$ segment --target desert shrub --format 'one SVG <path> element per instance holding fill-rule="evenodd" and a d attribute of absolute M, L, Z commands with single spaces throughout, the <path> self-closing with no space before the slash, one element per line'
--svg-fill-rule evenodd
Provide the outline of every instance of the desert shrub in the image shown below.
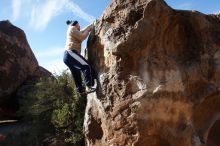
<path fill-rule="evenodd" d="M 29 129 L 17 136 L 12 136 L 8 137 L 8 141 L 14 141 L 16 138 L 23 139 L 22 137 L 25 137 L 25 146 L 28 141 L 30 145 L 42 145 L 42 143 L 49 143 L 44 141 L 48 136 L 62 139 L 66 143 L 76 144 L 84 139 L 83 128 L 84 113 L 86 105 L 86 97 L 82 97 L 77 94 L 72 78 L 69 73 L 65 71 L 60 75 L 56 75 L 53 77 L 42 78 L 36 83 L 32 86 L 26 95 L 19 100 L 20 105 L 20 109 L 17 113 L 22 116 L 24 122 L 31 123 Z"/>

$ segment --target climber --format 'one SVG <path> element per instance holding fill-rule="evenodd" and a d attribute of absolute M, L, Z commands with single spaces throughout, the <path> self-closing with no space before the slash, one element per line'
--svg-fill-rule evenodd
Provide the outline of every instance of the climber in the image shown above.
<path fill-rule="evenodd" d="M 72 21 L 68 20 L 67 19 L 66 24 L 69 25 L 67 32 L 66 44 L 65 49 L 63 61 L 67 65 L 70 70 L 76 85 L 77 91 L 81 94 L 94 92 L 96 89 L 94 84 L 95 84 L 94 74 L 92 69 L 87 60 L 81 55 L 80 56 L 81 49 L 81 45 L 82 41 L 86 39 L 90 32 L 93 26 L 93 24 L 91 24 L 81 31 L 80 30 L 80 26 L 78 22 L 79 21 Z M 86 91 L 82 84 L 81 71 L 82 71 L 85 81 L 86 89 Z"/>

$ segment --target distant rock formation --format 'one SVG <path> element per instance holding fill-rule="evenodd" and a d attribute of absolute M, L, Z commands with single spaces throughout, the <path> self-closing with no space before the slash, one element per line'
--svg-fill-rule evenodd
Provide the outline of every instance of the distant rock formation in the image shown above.
<path fill-rule="evenodd" d="M 162 0 L 114 0 L 106 10 L 97 24 L 95 32 L 90 36 L 88 44 L 88 56 L 89 60 L 97 72 L 99 79 L 99 88 L 96 94 L 89 94 L 84 125 L 85 129 L 86 141 L 89 146 L 205 146 L 215 146 L 220 144 L 220 45 L 220 19 L 219 14 L 206 15 L 196 11 L 175 10 L 170 7 Z"/>
<path fill-rule="evenodd" d="M 26 39 L 25 33 L 19 28 L 13 25 L 8 21 L 0 21 L 0 107 L 5 104 L 9 101 L 16 97 L 17 91 L 22 87 L 23 83 L 34 78 L 35 77 L 41 77 L 50 75 L 50 73 L 46 70 L 38 65 L 38 63 Z M 1 107 L 0 110 L 1 112 Z"/>

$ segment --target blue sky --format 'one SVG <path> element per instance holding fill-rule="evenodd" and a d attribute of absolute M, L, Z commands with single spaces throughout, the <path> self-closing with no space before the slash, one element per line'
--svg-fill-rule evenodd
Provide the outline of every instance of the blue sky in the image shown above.
<path fill-rule="evenodd" d="M 0 20 L 9 20 L 15 25 L 19 27 L 25 31 L 28 41 L 40 65 L 44 67 L 52 72 L 58 73 L 67 68 L 62 61 L 62 59 L 65 43 L 66 32 L 67 26 L 65 23 L 67 19 L 78 20 L 83 28 L 85 26 L 92 22 L 96 19 L 100 17 L 105 8 L 110 4 L 111 0 L 0 0 Z M 172 7 L 178 9 L 188 9 L 197 10 L 207 14 L 214 13 L 220 11 L 220 0 L 199 0 L 165 0 Z M 85 48 L 85 42 L 82 47 Z"/>

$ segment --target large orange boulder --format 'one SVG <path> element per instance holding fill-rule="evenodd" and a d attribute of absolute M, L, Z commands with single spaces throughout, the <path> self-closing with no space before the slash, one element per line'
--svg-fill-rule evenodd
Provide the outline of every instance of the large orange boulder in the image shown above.
<path fill-rule="evenodd" d="M 196 11 L 175 10 L 170 7 L 162 0 L 114 0 L 111 4 L 105 11 L 98 22 L 96 24 L 96 28 L 90 36 L 88 43 L 88 58 L 95 69 L 99 80 L 99 84 L 97 93 L 89 94 L 84 125 L 87 144 L 91 146 L 205 146 L 214 146 L 219 145 L 220 133 L 220 34 L 220 21 L 219 14 L 206 15 Z"/>

